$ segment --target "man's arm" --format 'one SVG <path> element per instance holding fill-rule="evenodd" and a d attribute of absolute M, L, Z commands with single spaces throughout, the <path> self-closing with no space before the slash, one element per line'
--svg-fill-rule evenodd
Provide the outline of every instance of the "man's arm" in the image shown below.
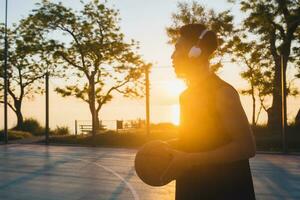
<path fill-rule="evenodd" d="M 255 156 L 256 148 L 255 142 L 252 131 L 250 127 L 245 113 L 242 107 L 238 93 L 234 89 L 230 88 L 222 88 L 217 94 L 217 108 L 219 112 L 221 118 L 221 122 L 225 130 L 230 136 L 232 140 L 230 143 L 212 151 L 197 153 L 192 153 L 188 155 L 192 165 L 197 165 L 213 163 L 223 163 L 236 161 L 250 158 Z"/>

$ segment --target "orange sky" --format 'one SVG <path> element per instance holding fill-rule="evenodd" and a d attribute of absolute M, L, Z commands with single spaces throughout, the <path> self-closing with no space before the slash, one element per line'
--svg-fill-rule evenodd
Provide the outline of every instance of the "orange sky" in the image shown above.
<path fill-rule="evenodd" d="M 170 17 L 172 12 L 176 10 L 176 0 L 155 0 L 151 1 L 131 0 L 115 0 L 111 2 L 119 9 L 122 18 L 121 25 L 123 31 L 128 38 L 133 38 L 140 42 L 141 49 L 141 53 L 147 61 L 155 63 L 155 69 L 152 70 L 151 77 L 151 121 L 155 123 L 162 122 L 178 122 L 178 95 L 183 87 L 176 78 L 171 66 L 170 56 L 174 48 L 166 43 L 168 39 L 165 32 L 165 27 L 171 24 Z M 81 120 L 90 119 L 90 115 L 87 104 L 83 103 L 79 100 L 74 98 L 63 98 L 51 91 L 50 104 L 50 122 L 52 129 L 57 125 L 66 125 L 73 129 L 75 119 Z M 100 115 L 102 119 L 107 120 L 144 118 L 145 114 L 145 106 L 144 99 L 136 100 L 125 99 L 117 96 L 113 101 L 105 105 Z M 230 63 L 226 63 L 225 67 L 219 72 L 220 76 L 225 80 L 231 84 L 237 89 L 242 89 L 248 85 L 239 76 L 242 67 Z M 16 0 L 10 0 L 9 13 L 9 23 L 16 22 L 22 17 L 26 15 L 30 9 L 34 8 L 34 4 L 38 0 L 28 0 L 24 1 Z M 44 96 L 38 96 L 31 102 L 26 101 L 23 106 L 24 117 L 33 117 L 44 123 Z M 237 25 L 242 15 L 238 12 L 238 8 L 226 3 L 226 1 L 218 1 L 218 5 L 214 1 L 204 0 L 204 4 L 211 8 L 218 10 L 231 9 L 235 15 Z M 290 98 L 288 101 L 288 111 L 289 119 L 293 118 L 300 106 L 300 99 Z M 242 103 L 249 119 L 251 119 L 251 99 L 248 97 L 241 97 Z M 14 115 L 10 110 L 9 115 L 9 120 L 10 127 L 17 122 Z M 0 106 L 0 128 L 3 128 L 3 105 Z M 53 89 L 61 82 L 51 78 L 50 85 Z M 73 7 L 78 8 L 73 0 L 64 0 L 63 2 Z M 266 122 L 266 116 L 264 112 L 260 122 Z M 1 19 L 4 19 L 3 12 L 0 12 Z M 1 1 L 0 7 L 3 8 L 4 1 Z M 170 68 L 159 68 L 159 66 L 166 66 Z M 299 80 L 296 84 L 300 85 Z"/>

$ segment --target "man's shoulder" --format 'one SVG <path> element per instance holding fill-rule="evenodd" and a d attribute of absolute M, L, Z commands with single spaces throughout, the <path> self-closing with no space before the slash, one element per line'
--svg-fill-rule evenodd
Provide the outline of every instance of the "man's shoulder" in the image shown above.
<path fill-rule="evenodd" d="M 180 93 L 179 98 L 180 102 L 183 98 L 185 98 L 186 95 L 187 97 L 188 89 L 187 87 L 185 90 Z"/>
<path fill-rule="evenodd" d="M 217 77 L 217 85 L 216 92 L 217 96 L 232 97 L 239 96 L 238 91 L 230 84 L 219 77 Z"/>
<path fill-rule="evenodd" d="M 217 84 L 215 92 L 217 107 L 222 107 L 223 109 L 225 105 L 225 107 L 230 107 L 240 102 L 240 99 L 238 91 L 230 84 L 227 82 L 218 77 L 217 78 Z"/>

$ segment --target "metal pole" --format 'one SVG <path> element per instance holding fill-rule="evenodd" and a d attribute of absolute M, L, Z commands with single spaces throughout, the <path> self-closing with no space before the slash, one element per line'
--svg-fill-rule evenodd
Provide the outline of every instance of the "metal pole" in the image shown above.
<path fill-rule="evenodd" d="M 93 112 L 92 117 L 92 133 L 93 139 L 96 135 L 96 121 L 97 123 L 96 116 L 96 109 L 95 100 L 96 102 L 95 97 L 95 82 L 94 75 L 93 75 L 91 80 L 91 84 L 90 86 L 92 94 L 91 97 L 90 101 L 91 101 L 93 109 L 92 112 Z M 94 72 L 91 73 L 94 74 Z"/>
<path fill-rule="evenodd" d="M 45 75 L 45 79 L 46 87 L 45 85 L 46 95 L 46 108 L 45 125 L 45 142 L 47 146 L 49 143 L 49 72 L 47 71 Z"/>
<path fill-rule="evenodd" d="M 281 87 L 282 105 L 282 137 L 283 153 L 288 153 L 287 138 L 286 127 L 287 129 L 287 112 L 286 95 L 287 97 L 286 88 L 286 75 L 284 67 L 284 57 L 285 56 L 281 55 Z"/>
<path fill-rule="evenodd" d="M 8 75 L 7 71 L 8 67 L 7 64 L 8 50 L 8 46 L 7 29 L 7 15 L 8 5 L 8 1 L 6 0 L 5 11 L 5 42 L 4 59 L 4 130 L 5 144 L 9 143 L 8 142 L 8 107 L 7 103 L 8 103 L 7 99 L 8 91 Z"/>
<path fill-rule="evenodd" d="M 145 71 L 145 79 L 146 95 L 146 134 L 149 135 L 150 133 L 150 91 L 149 74 L 149 65 L 147 65 Z"/>

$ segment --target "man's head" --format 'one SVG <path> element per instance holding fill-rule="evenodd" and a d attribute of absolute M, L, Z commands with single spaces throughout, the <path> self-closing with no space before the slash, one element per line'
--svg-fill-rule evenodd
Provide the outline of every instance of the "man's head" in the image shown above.
<path fill-rule="evenodd" d="M 180 36 L 175 46 L 175 49 L 172 55 L 173 66 L 178 77 L 189 78 L 188 76 L 191 74 L 195 75 L 195 73 L 197 74 L 204 70 L 207 70 L 208 66 L 209 58 L 217 48 L 218 44 L 217 43 L 217 39 L 216 35 L 213 31 L 209 31 L 204 25 L 200 24 L 189 24 L 181 27 L 180 32 Z"/>

